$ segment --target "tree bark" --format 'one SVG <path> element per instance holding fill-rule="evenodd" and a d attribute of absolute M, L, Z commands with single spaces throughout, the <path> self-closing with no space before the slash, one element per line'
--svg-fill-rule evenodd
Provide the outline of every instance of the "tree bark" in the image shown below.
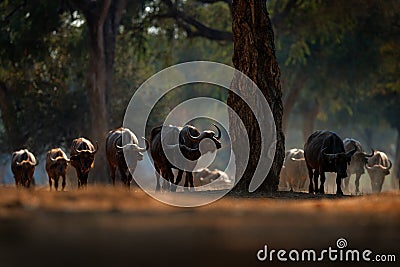
<path fill-rule="evenodd" d="M 232 23 L 234 46 L 233 63 L 235 68 L 248 76 L 259 87 L 266 99 L 271 109 L 275 121 L 277 140 L 275 157 L 269 173 L 263 183 L 256 191 L 270 192 L 278 190 L 279 176 L 284 157 L 284 136 L 282 130 L 282 94 L 280 82 L 280 70 L 275 55 L 274 35 L 271 23 L 266 6 L 266 1 L 258 0 L 238 0 L 232 2 Z M 228 104 L 238 115 L 246 128 L 250 143 L 250 152 L 248 164 L 242 178 L 233 190 L 233 192 L 246 193 L 255 169 L 259 160 L 261 143 L 260 130 L 257 121 L 249 108 L 240 97 L 230 91 L 228 97 Z M 230 115 L 230 132 L 232 144 L 236 143 L 239 126 L 238 122 Z M 251 98 L 251 93 L 247 87 L 241 86 L 240 81 L 234 78 L 231 85 L 239 90 L 244 95 Z M 235 150 L 235 144 L 234 147 L 236 166 L 241 166 L 245 160 L 242 154 Z"/>
<path fill-rule="evenodd" d="M 289 92 L 286 97 L 283 104 L 284 110 L 282 121 L 282 128 L 285 135 L 287 135 L 288 124 L 291 112 L 292 112 L 295 105 L 304 86 L 306 79 L 301 71 L 298 71 Z"/>
<path fill-rule="evenodd" d="M 395 161 L 393 166 L 394 168 L 392 176 L 393 182 L 393 186 L 395 186 L 395 181 L 397 177 L 397 179 L 399 188 L 397 189 L 400 189 L 400 128 L 398 128 L 397 131 L 396 152 L 395 150 Z"/>
<path fill-rule="evenodd" d="M 311 104 L 303 110 L 302 114 L 303 116 L 303 138 L 304 142 L 306 142 L 309 136 L 314 132 L 316 119 L 319 112 L 319 105 L 317 101 L 315 100 L 313 104 L 311 101 Z"/>
<path fill-rule="evenodd" d="M 112 87 L 113 71 L 117 31 L 119 26 L 123 11 L 126 5 L 126 0 L 117 0 L 113 1 L 109 0 L 97 1 L 93 1 L 71 0 L 82 12 L 86 18 L 89 35 L 89 59 L 88 82 L 88 99 L 90 114 L 91 132 L 89 137 L 93 142 L 97 142 L 99 146 L 95 161 L 95 167 L 91 174 L 94 180 L 98 182 L 108 182 L 109 176 L 106 167 L 105 144 L 105 140 L 108 130 L 108 104 L 107 97 Z"/>

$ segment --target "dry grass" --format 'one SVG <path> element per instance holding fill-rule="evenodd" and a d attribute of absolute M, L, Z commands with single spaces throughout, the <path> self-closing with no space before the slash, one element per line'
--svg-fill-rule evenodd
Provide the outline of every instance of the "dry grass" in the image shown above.
<path fill-rule="evenodd" d="M 124 188 L 103 187 L 89 187 L 87 191 L 49 192 L 45 189 L 29 190 L 19 190 L 9 187 L 0 187 L 0 258 L 1 266 L 21 266 L 27 263 L 31 266 L 41 266 L 46 263 L 66 266 L 85 265 L 107 266 L 182 265 L 198 266 L 235 265 L 247 266 L 260 264 L 256 261 L 255 254 L 265 243 L 272 248 L 324 248 L 334 245 L 339 236 L 347 239 L 350 247 L 357 248 L 369 248 L 377 252 L 398 253 L 400 241 L 400 192 L 393 192 L 357 197 L 313 196 L 303 193 L 281 192 L 249 198 L 229 196 L 207 206 L 192 209 L 171 207 L 156 201 L 139 190 L 128 192 Z M 196 193 L 199 197 L 206 192 Z"/>

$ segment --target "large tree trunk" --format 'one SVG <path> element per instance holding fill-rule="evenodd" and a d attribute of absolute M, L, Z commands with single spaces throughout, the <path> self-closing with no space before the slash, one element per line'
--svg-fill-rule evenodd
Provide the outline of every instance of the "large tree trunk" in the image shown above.
<path fill-rule="evenodd" d="M 94 179 L 90 180 L 101 181 L 106 181 L 107 179 L 105 166 L 106 166 L 104 146 L 105 135 L 108 128 L 107 122 L 108 116 L 106 98 L 106 94 L 107 90 L 106 85 L 107 78 L 106 77 L 105 51 L 103 33 L 104 18 L 103 20 L 87 18 L 90 37 L 89 54 L 88 91 L 88 100 L 90 111 L 91 134 L 90 135 L 91 140 L 98 143 L 99 147 L 95 161 L 95 167 L 91 174 Z"/>
<path fill-rule="evenodd" d="M 88 82 L 88 99 L 90 114 L 91 131 L 90 136 L 91 140 L 98 143 L 99 149 L 96 155 L 94 171 L 90 174 L 95 182 L 106 182 L 110 179 L 106 167 L 105 144 L 105 140 L 108 130 L 108 107 L 107 98 L 112 86 L 114 58 L 117 32 L 123 11 L 126 5 L 126 0 L 121 0 L 85 1 L 78 0 L 73 1 L 85 16 L 89 34 L 89 59 Z"/>
<path fill-rule="evenodd" d="M 395 156 L 395 161 L 393 166 L 394 168 L 392 176 L 394 189 L 397 185 L 395 185 L 395 181 L 397 181 L 399 188 L 400 190 L 400 128 L 398 128 L 397 131 L 397 138 Z"/>
<path fill-rule="evenodd" d="M 282 166 L 284 157 L 284 136 L 282 130 L 282 95 L 280 81 L 280 70 L 275 55 L 274 35 L 271 23 L 266 7 L 266 1 L 260 0 L 237 0 L 232 3 L 232 23 L 234 46 L 233 64 L 236 69 L 242 72 L 252 79 L 262 92 L 268 102 L 273 114 L 275 120 L 277 140 L 275 157 L 271 168 L 267 177 L 257 191 L 276 191 L 278 187 L 280 170 Z M 250 151 L 249 162 L 241 180 L 234 188 L 234 192 L 247 193 L 251 179 L 260 157 L 261 138 L 258 124 L 254 116 L 250 110 L 242 100 L 237 95 L 230 91 L 228 97 L 228 104 L 238 115 L 246 128 L 250 144 Z M 237 133 L 238 135 L 239 123 L 230 115 L 230 130 L 231 140 L 233 144 L 238 140 Z M 243 95 L 252 98 L 246 86 L 241 86 L 240 80 L 234 78 L 232 82 L 231 86 L 237 88 Z M 235 151 L 235 144 L 234 149 L 237 170 L 246 161 L 240 151 Z"/>

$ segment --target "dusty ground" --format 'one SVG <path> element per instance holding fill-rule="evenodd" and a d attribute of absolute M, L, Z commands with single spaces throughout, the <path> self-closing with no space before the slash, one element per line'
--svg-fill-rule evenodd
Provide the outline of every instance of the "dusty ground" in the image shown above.
<path fill-rule="evenodd" d="M 265 244 L 270 249 L 307 249 L 314 248 L 318 250 L 336 246 L 336 240 L 341 237 L 347 240 L 348 248 L 369 249 L 375 254 L 395 254 L 397 258 L 397 267 L 400 260 L 400 192 L 391 192 L 370 196 L 336 198 L 332 196 L 322 197 L 311 197 L 307 194 L 282 192 L 253 198 L 226 197 L 212 204 L 199 208 L 176 208 L 165 205 L 154 200 L 141 191 L 128 192 L 120 188 L 102 187 L 90 187 L 87 191 L 51 192 L 44 190 L 17 190 L 11 187 L 0 187 L 0 266 L 156 266 L 270 266 L 271 262 L 257 262 L 256 254 Z M 328 264 L 338 266 L 338 263 L 325 262 Z M 274 265 L 280 264 L 275 258 Z"/>

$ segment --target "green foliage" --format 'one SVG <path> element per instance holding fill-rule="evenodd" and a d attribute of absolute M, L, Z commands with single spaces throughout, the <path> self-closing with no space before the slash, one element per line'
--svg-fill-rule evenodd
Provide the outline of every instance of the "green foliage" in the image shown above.
<path fill-rule="evenodd" d="M 343 127 L 356 122 L 363 126 L 390 127 L 399 128 L 399 117 L 400 63 L 399 35 L 400 29 L 398 12 L 400 3 L 394 0 L 384 1 L 351 1 L 343 0 L 333 1 L 269 0 L 268 7 L 275 28 L 277 55 L 281 70 L 282 85 L 286 96 L 299 82 L 298 77 L 305 81 L 294 112 L 303 112 L 316 98 L 320 106 L 319 118 L 321 125 Z M 88 118 L 87 97 L 85 92 L 88 55 L 87 31 L 81 14 L 68 5 L 69 1 L 14 1 L 0 1 L 0 81 L 7 85 L 9 97 L 16 112 L 13 122 L 23 140 L 11 142 L 3 123 L 0 128 L 1 149 L 9 151 L 19 145 L 25 145 L 41 151 L 52 145 L 69 145 L 70 139 L 87 133 Z M 232 43 L 225 41 L 215 41 L 190 35 L 196 27 L 183 28 L 181 20 L 164 16 L 169 12 L 160 0 L 142 1 L 128 1 L 117 38 L 112 91 L 107 95 L 110 109 L 109 126 L 120 127 L 126 106 L 137 87 L 156 72 L 173 64 L 195 60 L 211 60 L 231 65 Z M 230 7 L 223 1 L 212 4 L 205 4 L 200 1 L 178 1 L 179 10 L 207 26 L 223 31 L 231 31 Z M 179 103 L 194 96 L 210 96 L 225 101 L 227 92 L 205 85 L 195 85 L 176 89 L 161 100 L 152 114 L 148 127 L 160 124 L 167 113 Z"/>
<path fill-rule="evenodd" d="M 1 27 L 2 27 L 0 58 L 0 81 L 5 84 L 7 102 L 3 103 L 2 110 L 8 105 L 13 114 L 2 113 L 3 123 L 13 124 L 9 130 L 4 127 L 0 137 L 2 151 L 9 151 L 23 147 L 27 147 L 40 154 L 51 147 L 58 146 L 69 147 L 71 140 L 78 134 L 84 134 L 86 130 L 85 124 L 87 120 L 87 107 L 85 94 L 82 89 L 85 83 L 86 55 L 83 48 L 84 34 L 82 28 L 73 23 L 77 19 L 77 14 L 73 15 L 62 11 L 62 7 L 54 1 L 12 1 L 0 3 L 3 14 Z"/>

